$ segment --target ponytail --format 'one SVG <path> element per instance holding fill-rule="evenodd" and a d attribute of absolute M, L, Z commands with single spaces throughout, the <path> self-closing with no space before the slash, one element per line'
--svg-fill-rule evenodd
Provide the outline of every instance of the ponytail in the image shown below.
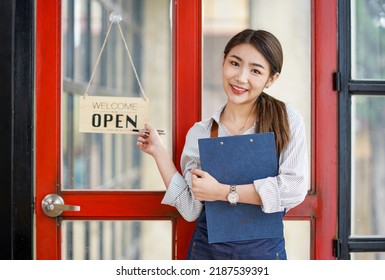
<path fill-rule="evenodd" d="M 255 131 L 260 133 L 267 132 L 274 132 L 275 136 L 276 148 L 278 155 L 286 148 L 290 139 L 290 130 L 286 108 L 285 103 L 263 92 L 262 92 L 256 101 L 257 113 L 257 121 Z"/>

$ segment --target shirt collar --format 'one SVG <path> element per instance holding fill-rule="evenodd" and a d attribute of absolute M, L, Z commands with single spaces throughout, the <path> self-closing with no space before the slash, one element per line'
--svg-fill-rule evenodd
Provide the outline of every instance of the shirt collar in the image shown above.
<path fill-rule="evenodd" d="M 211 128 L 213 121 L 216 121 L 219 125 L 220 121 L 220 118 L 221 114 L 223 111 L 226 105 L 227 104 L 225 104 L 220 107 L 220 108 L 215 111 L 211 118 L 211 120 L 208 125 L 208 129 L 212 129 Z"/>

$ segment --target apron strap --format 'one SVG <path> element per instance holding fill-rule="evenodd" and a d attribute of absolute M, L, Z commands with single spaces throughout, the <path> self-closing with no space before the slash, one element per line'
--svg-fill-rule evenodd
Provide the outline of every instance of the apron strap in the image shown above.
<path fill-rule="evenodd" d="M 212 124 L 210 137 L 213 138 L 219 137 L 218 136 L 218 125 L 216 121 L 214 119 L 212 123 Z"/>

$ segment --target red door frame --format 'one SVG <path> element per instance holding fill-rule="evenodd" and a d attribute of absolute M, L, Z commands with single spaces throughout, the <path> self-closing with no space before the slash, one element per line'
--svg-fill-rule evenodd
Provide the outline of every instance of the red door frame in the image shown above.
<path fill-rule="evenodd" d="M 311 224 L 311 259 L 333 259 L 333 241 L 336 235 L 337 215 L 337 95 L 333 88 L 332 77 L 337 68 L 337 0 L 312 0 L 312 151 L 311 190 L 302 205 L 288 212 L 286 220 L 309 220 Z M 60 259 L 60 235 L 56 228 L 57 219 L 45 217 L 39 205 L 46 194 L 59 192 L 60 176 L 60 106 L 61 82 L 61 0 L 36 0 L 36 178 L 36 259 Z M 173 137 L 175 162 L 179 167 L 179 161 L 187 131 L 201 117 L 201 28 L 201 0 L 179 0 L 174 7 L 174 113 L 174 133 Z M 173 220 L 173 258 L 183 260 L 194 224 L 185 222 L 174 208 L 159 204 L 165 192 L 117 192 L 111 193 L 99 192 L 65 191 L 60 193 L 67 204 L 81 205 L 81 212 L 70 212 L 62 214 L 65 219 L 154 219 Z M 145 209 L 138 207 L 143 199 L 150 201 L 153 207 Z"/>
<path fill-rule="evenodd" d="M 337 92 L 334 88 L 334 84 L 333 77 L 337 70 L 337 0 L 332 0 L 324 1 L 320 0 L 314 1 L 313 5 L 315 12 L 315 17 L 313 27 L 314 31 L 313 44 L 313 57 L 314 73 L 312 78 L 313 82 L 313 111 L 312 152 L 314 155 L 312 159 L 312 184 L 314 192 L 317 196 L 317 204 L 315 208 L 316 218 L 314 245 L 314 259 L 335 259 L 334 253 L 333 242 L 337 234 L 337 219 L 338 165 L 338 115 Z"/>
<path fill-rule="evenodd" d="M 60 107 L 59 105 L 61 88 L 60 81 L 60 70 L 61 66 L 60 55 L 61 42 L 60 33 L 60 17 L 58 17 L 61 8 L 58 1 L 36 1 L 36 103 L 35 108 L 36 112 L 35 117 L 36 134 L 35 139 L 35 159 L 36 189 L 35 202 L 36 224 L 36 259 L 60 259 L 60 251 L 57 253 L 57 240 L 59 237 L 56 230 L 56 219 L 45 217 L 41 209 L 40 204 L 46 193 L 57 193 L 57 186 L 60 182 L 59 154 L 60 152 L 60 127 L 58 126 L 60 118 Z"/>
<path fill-rule="evenodd" d="M 310 255 L 311 259 L 335 259 L 333 243 L 337 233 L 337 177 L 338 161 L 337 126 L 337 93 L 333 88 L 333 75 L 337 70 L 337 0 L 312 0 L 312 90 L 311 155 L 311 188 L 304 202 L 299 206 L 289 211 L 286 218 L 290 220 L 309 220 L 311 225 L 311 250 Z"/>

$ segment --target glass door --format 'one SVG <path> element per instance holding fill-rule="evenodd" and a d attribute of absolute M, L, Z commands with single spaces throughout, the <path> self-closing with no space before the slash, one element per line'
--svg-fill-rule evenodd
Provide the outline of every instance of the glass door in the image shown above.
<path fill-rule="evenodd" d="M 162 0 L 123 0 L 114 2 L 101 0 L 36 0 L 36 11 L 36 199 L 36 259 L 184 259 L 194 224 L 184 221 L 175 209 L 161 204 L 165 189 L 151 158 L 137 152 L 134 146 L 136 136 L 111 134 L 79 133 L 78 128 L 79 98 L 83 94 L 92 73 L 107 31 L 109 12 L 119 10 L 123 16 L 122 29 L 144 90 L 151 103 L 151 119 L 155 126 L 166 131 L 164 140 L 178 167 L 186 133 L 193 123 L 208 115 L 207 109 L 222 102 L 217 86 L 218 78 L 207 75 L 222 62 L 213 55 L 222 52 L 223 43 L 233 30 L 247 27 L 271 29 L 283 41 L 285 52 L 284 79 L 277 83 L 270 93 L 296 105 L 306 119 L 311 159 L 311 180 L 308 195 L 302 205 L 288 212 L 285 222 L 289 259 L 333 259 L 332 242 L 336 235 L 337 129 L 337 99 L 332 77 L 336 69 L 336 1 L 302 0 L 288 6 L 285 0 L 266 1 Z M 116 29 L 112 29 L 96 70 L 89 95 L 140 96 L 137 82 L 119 34 Z M 55 210 L 47 216 L 42 209 Z M 227 11 L 237 11 L 229 16 Z"/>
<path fill-rule="evenodd" d="M 92 74 L 94 75 L 88 94 L 92 96 L 143 97 L 133 70 L 137 69 L 139 78 L 148 98 L 156 107 L 151 109 L 153 125 L 168 132 L 163 138 L 171 153 L 172 131 L 171 127 L 172 89 L 171 36 L 170 5 L 169 1 L 124 1 L 116 2 L 114 8 L 106 1 L 86 1 L 62 0 L 62 65 L 63 83 L 61 99 L 61 182 L 60 186 L 62 191 L 84 190 L 112 192 L 121 191 L 144 190 L 159 191 L 165 189 L 151 158 L 142 156 L 136 147 L 136 136 L 131 134 L 79 133 L 79 102 L 85 91 Z M 65 220 L 62 224 L 62 258 L 67 259 L 141 259 L 145 258 L 171 259 L 171 239 L 172 225 L 170 221 L 117 220 L 93 221 L 83 220 L 79 221 Z M 113 23 L 104 47 L 102 48 L 110 23 L 109 16 L 112 10 L 118 10 L 124 19 L 120 23 L 135 69 L 130 63 L 129 57 L 117 24 Z M 165 242 L 159 242 L 151 233 L 155 232 Z M 100 62 L 95 65 L 100 53 Z M 145 203 L 143 207 L 154 207 Z"/>
<path fill-rule="evenodd" d="M 88 96 L 141 97 L 140 85 L 150 101 L 150 120 L 152 125 L 167 132 L 162 137 L 170 153 L 176 158 L 180 155 L 186 131 L 196 119 L 198 112 L 186 120 L 175 119 L 173 113 L 180 110 L 189 101 L 178 93 L 186 93 L 184 78 L 192 75 L 183 72 L 180 66 L 186 51 L 179 46 L 190 39 L 187 35 L 199 38 L 199 34 L 191 33 L 188 26 L 184 23 L 186 15 L 200 21 L 200 2 L 180 1 L 177 5 L 170 0 L 120 1 L 88 0 L 65 0 L 61 1 L 39 0 L 37 4 L 37 25 L 36 136 L 36 259 L 183 259 L 186 251 L 193 224 L 185 222 L 174 208 L 160 204 L 165 188 L 152 158 L 138 151 L 135 146 L 137 136 L 132 134 L 90 133 L 79 132 L 79 101 L 89 85 Z M 115 22 L 112 26 L 109 17 L 111 12 L 119 12 L 123 18 L 120 24 L 122 35 Z M 192 59 L 197 58 L 200 51 L 199 47 Z M 190 63 L 191 58 L 185 58 L 185 63 Z M 199 85 L 199 80 L 188 80 Z M 193 66 L 188 71 L 195 71 Z"/>

